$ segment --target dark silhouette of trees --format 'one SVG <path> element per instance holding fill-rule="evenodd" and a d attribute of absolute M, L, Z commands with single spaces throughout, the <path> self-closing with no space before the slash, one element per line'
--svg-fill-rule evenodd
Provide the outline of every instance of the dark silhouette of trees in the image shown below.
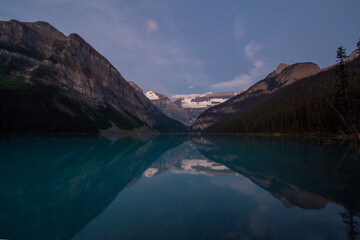
<path fill-rule="evenodd" d="M 337 56 L 336 56 L 338 64 L 335 68 L 335 72 L 338 78 L 335 86 L 336 90 L 335 101 L 335 105 L 336 109 L 342 120 L 342 131 L 346 134 L 351 135 L 355 135 L 360 141 L 360 135 L 358 130 L 359 116 L 358 102 L 357 97 L 358 97 L 357 88 L 358 88 L 357 83 L 359 76 L 352 84 L 350 87 L 349 80 L 349 75 L 346 69 L 345 59 L 347 58 L 345 50 L 341 45 L 337 51 Z M 357 44 L 358 48 L 360 45 L 360 41 Z"/>

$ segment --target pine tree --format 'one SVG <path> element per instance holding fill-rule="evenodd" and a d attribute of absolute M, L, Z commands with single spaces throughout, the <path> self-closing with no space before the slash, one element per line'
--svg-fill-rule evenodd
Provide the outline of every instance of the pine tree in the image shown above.
<path fill-rule="evenodd" d="M 341 45 L 337 51 L 337 56 L 336 56 L 338 64 L 335 68 L 335 72 L 337 76 L 337 79 L 335 87 L 336 91 L 334 104 L 340 116 L 342 125 L 342 129 L 345 134 L 354 135 L 360 140 L 360 136 L 358 128 L 359 122 L 359 112 L 356 101 L 356 91 L 354 91 L 354 83 L 350 86 L 349 82 L 348 75 L 345 68 L 346 51 Z M 357 44 L 358 50 L 360 46 L 360 40 Z"/>
<path fill-rule="evenodd" d="M 339 63 L 335 68 L 335 72 L 338 77 L 337 85 L 338 91 L 339 94 L 345 96 L 345 98 L 348 98 L 348 86 L 347 75 L 345 69 L 345 60 L 347 57 L 346 53 L 346 49 L 341 46 L 340 46 L 337 51 L 337 57 L 336 55 L 337 61 Z"/>
<path fill-rule="evenodd" d="M 335 94 L 335 101 L 334 105 L 337 110 L 337 112 L 340 116 L 342 125 L 342 129 L 345 133 L 349 133 L 348 126 L 349 101 L 348 90 L 348 86 L 347 75 L 345 69 L 346 49 L 341 46 L 339 48 L 338 46 L 336 58 L 338 63 L 336 67 L 334 69 L 335 73 L 337 76 L 337 80 L 335 84 L 336 93 Z"/>

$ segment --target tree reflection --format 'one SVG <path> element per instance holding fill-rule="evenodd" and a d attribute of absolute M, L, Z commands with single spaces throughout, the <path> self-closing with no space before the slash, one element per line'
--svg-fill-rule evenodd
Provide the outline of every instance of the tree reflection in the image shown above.
<path fill-rule="evenodd" d="M 358 231 L 357 230 L 358 223 L 355 218 L 358 217 L 353 209 L 346 209 L 346 211 L 338 214 L 341 214 L 342 220 L 347 226 L 347 235 L 349 240 L 355 240 L 359 234 L 360 232 Z"/>

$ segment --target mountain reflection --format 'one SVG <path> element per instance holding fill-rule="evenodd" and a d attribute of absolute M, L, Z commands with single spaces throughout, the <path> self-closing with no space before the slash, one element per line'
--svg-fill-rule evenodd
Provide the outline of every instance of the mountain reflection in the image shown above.
<path fill-rule="evenodd" d="M 200 153 L 195 146 L 191 141 L 187 141 L 181 145 L 166 152 L 146 170 L 143 174 L 148 178 L 156 176 L 167 171 L 172 168 L 171 172 L 181 174 L 202 174 L 211 176 L 215 175 L 230 176 L 238 176 L 238 174 L 232 170 L 225 166 L 216 162 L 209 160 Z"/>
<path fill-rule="evenodd" d="M 192 140 L 200 152 L 209 159 L 222 164 L 228 167 L 234 171 L 248 178 L 280 200 L 287 207 L 297 206 L 306 209 L 318 209 L 322 208 L 329 202 L 335 203 L 353 211 L 359 216 L 360 210 L 360 179 L 358 174 L 360 171 L 360 161 L 358 152 L 336 146 L 320 144 L 310 140 L 301 140 L 294 138 L 252 137 L 239 136 L 233 137 L 228 136 L 218 137 L 193 137 Z"/>
<path fill-rule="evenodd" d="M 69 239 L 108 206 L 122 189 L 137 180 L 151 163 L 168 150 L 181 144 L 186 138 L 179 136 L 162 136 L 145 141 L 127 138 L 120 139 L 113 143 L 106 139 L 93 138 L 13 139 L 0 139 L 0 234 L 1 238 L 18 239 Z"/>

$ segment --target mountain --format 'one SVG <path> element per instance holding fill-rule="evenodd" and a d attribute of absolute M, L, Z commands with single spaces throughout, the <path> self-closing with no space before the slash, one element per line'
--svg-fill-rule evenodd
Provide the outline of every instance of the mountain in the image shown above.
<path fill-rule="evenodd" d="M 161 94 L 154 91 L 148 91 L 145 95 L 160 109 L 168 116 L 177 120 L 181 122 L 186 125 L 191 125 L 202 112 L 211 107 L 226 101 L 237 94 L 242 92 L 218 93 L 192 94 L 186 95 L 177 95 L 171 96 L 176 99 L 174 102 L 164 95 Z"/>
<path fill-rule="evenodd" d="M 187 111 L 180 107 L 169 99 L 169 98 L 164 95 L 161 94 L 154 91 L 148 91 L 145 95 L 148 99 L 152 101 L 152 103 L 160 109 L 163 113 L 169 117 L 177 120 L 186 125 L 190 125 L 191 121 L 191 118 Z"/>
<path fill-rule="evenodd" d="M 40 22 L 28 23 L 12 20 L 8 22 L 0 21 L 0 114 L 3 116 L 0 121 L 0 133 L 14 133 L 18 134 L 29 133 L 102 133 L 112 132 L 116 134 L 127 133 L 132 131 L 149 132 L 187 132 L 187 127 L 176 121 L 166 116 L 141 93 L 127 82 L 110 62 L 100 54 L 78 35 L 74 33 L 66 36 L 46 22 Z"/>
<path fill-rule="evenodd" d="M 190 115 L 192 119 L 192 123 L 196 120 L 199 115 L 207 109 L 213 106 L 220 104 L 242 92 L 242 91 L 238 92 L 234 92 L 214 93 L 210 92 L 208 93 L 200 94 L 180 95 L 176 95 L 172 98 L 176 98 L 175 103 L 182 108 L 187 110 Z"/>
<path fill-rule="evenodd" d="M 201 114 L 191 128 L 194 131 L 202 131 L 213 125 L 240 113 L 248 109 L 256 106 L 259 102 L 263 98 L 274 93 L 280 89 L 301 79 L 315 74 L 320 72 L 320 68 L 314 63 L 298 63 L 292 65 L 281 63 L 274 71 L 269 74 L 262 80 L 252 86 L 246 91 L 238 95 L 223 103 L 213 107 L 207 110 Z"/>
<path fill-rule="evenodd" d="M 281 65 L 275 71 L 243 93 L 224 103 L 211 108 L 201 114 L 192 128 L 193 131 L 200 131 L 210 133 L 278 133 L 311 134 L 321 135 L 328 134 L 349 134 L 350 126 L 355 132 L 360 126 L 359 118 L 360 100 L 360 59 L 352 54 L 352 60 L 345 61 L 345 70 L 349 86 L 347 100 L 344 100 L 345 94 L 339 94 L 340 85 L 334 67 L 322 69 L 312 63 L 300 63 L 289 66 Z"/>

